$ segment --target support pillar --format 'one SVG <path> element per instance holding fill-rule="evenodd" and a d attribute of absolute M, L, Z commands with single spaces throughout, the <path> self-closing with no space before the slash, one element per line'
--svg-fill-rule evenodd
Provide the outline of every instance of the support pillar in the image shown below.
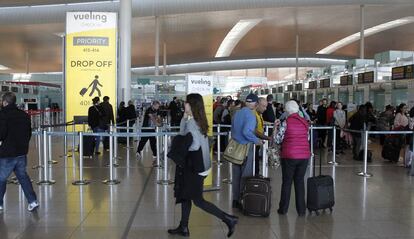
<path fill-rule="evenodd" d="M 365 7 L 366 6 L 362 5 L 360 7 L 360 59 L 364 59 L 365 58 L 364 54 L 365 50 L 365 36 L 364 32 L 365 28 Z"/>
<path fill-rule="evenodd" d="M 163 75 L 166 76 L 167 74 L 166 65 L 167 67 L 167 47 L 165 41 L 163 44 Z"/>
<path fill-rule="evenodd" d="M 131 82 L 131 39 L 132 37 L 131 32 L 132 10 L 132 0 L 121 0 L 120 3 L 120 9 L 119 14 L 120 24 L 119 22 L 120 32 L 119 36 L 120 42 L 119 67 L 118 99 L 126 102 L 131 99 L 131 94 L 130 90 Z"/>
<path fill-rule="evenodd" d="M 158 16 L 156 16 L 155 19 L 155 54 L 155 70 L 154 75 L 158 76 L 159 74 L 159 46 L 160 34 L 159 23 Z"/>

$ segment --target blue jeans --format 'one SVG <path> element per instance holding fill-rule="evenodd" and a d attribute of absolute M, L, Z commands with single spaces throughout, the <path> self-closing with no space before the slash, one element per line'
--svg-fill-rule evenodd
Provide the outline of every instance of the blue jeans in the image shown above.
<path fill-rule="evenodd" d="M 3 205 L 3 199 L 6 192 L 6 186 L 8 177 L 14 172 L 20 184 L 27 199 L 28 203 L 33 203 L 31 202 L 37 201 L 36 193 L 34 192 L 32 184 L 30 179 L 26 171 L 27 161 L 27 155 L 15 157 L 9 158 L 0 158 L 0 205 Z"/>
<path fill-rule="evenodd" d="M 253 167 L 254 162 L 253 157 L 253 151 L 255 147 L 251 144 L 249 147 L 248 155 L 245 162 L 241 165 L 237 165 L 233 164 L 232 167 L 233 178 L 232 179 L 232 184 L 233 200 L 235 200 L 239 201 L 240 199 L 241 193 L 244 187 L 245 183 L 245 178 L 254 176 Z"/>
<path fill-rule="evenodd" d="M 99 146 L 102 139 L 101 138 L 103 137 L 97 136 L 95 139 L 95 152 L 99 152 Z M 93 132 L 95 133 L 98 133 L 105 132 L 105 130 L 98 127 L 93 128 Z"/>

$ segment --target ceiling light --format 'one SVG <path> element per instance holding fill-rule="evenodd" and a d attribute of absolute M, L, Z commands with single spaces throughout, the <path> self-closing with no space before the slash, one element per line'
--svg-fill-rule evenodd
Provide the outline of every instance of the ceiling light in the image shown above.
<path fill-rule="evenodd" d="M 387 30 L 404 25 L 409 24 L 414 22 L 414 18 L 413 16 L 409 16 L 381 24 L 364 30 L 364 34 L 366 38 L 367 37 L 383 31 Z M 341 48 L 354 42 L 360 40 L 360 32 L 357 32 L 338 41 L 326 47 L 318 52 L 316 53 L 319 54 L 330 54 Z"/>
<path fill-rule="evenodd" d="M 246 19 L 244 20 L 240 20 L 230 31 L 226 36 L 222 42 L 215 56 L 216 57 L 226 57 L 230 56 L 231 53 L 240 40 L 254 27 L 263 19 Z"/>
<path fill-rule="evenodd" d="M 3 65 L 0 65 L 0 70 L 8 70 L 11 69 Z"/>

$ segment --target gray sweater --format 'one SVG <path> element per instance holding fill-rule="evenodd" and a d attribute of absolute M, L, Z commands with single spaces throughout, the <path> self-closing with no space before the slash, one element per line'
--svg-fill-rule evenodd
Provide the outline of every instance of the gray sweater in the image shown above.
<path fill-rule="evenodd" d="M 180 126 L 180 134 L 182 135 L 186 135 L 189 131 L 192 135 L 193 139 L 193 141 L 189 149 L 189 151 L 196 151 L 200 149 L 201 146 L 203 157 L 203 161 L 205 170 L 207 171 L 211 168 L 210 151 L 209 142 L 208 137 L 203 135 L 201 132 L 199 127 L 194 119 L 195 118 L 190 118 L 187 120 L 183 118 L 181 121 Z"/>

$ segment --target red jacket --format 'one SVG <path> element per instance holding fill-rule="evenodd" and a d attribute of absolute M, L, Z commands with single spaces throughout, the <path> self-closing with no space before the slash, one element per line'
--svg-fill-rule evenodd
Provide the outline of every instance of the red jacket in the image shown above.
<path fill-rule="evenodd" d="M 335 110 L 335 108 L 329 107 L 326 112 L 326 118 L 327 122 L 326 120 L 327 125 L 332 125 L 333 121 L 333 117 Z"/>
<path fill-rule="evenodd" d="M 297 113 L 289 116 L 286 121 L 287 125 L 282 144 L 281 149 L 281 158 L 290 159 L 295 159 L 308 160 L 311 155 L 310 150 L 310 146 L 308 138 L 309 123 L 305 119 L 301 117 Z"/>

